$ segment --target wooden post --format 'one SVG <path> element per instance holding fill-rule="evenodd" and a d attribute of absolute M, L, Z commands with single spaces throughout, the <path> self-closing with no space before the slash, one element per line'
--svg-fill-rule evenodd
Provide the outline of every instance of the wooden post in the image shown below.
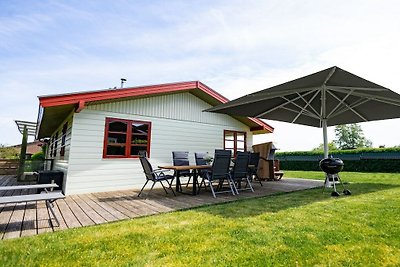
<path fill-rule="evenodd" d="M 24 127 L 22 141 L 21 145 L 21 149 L 19 159 L 19 163 L 17 175 L 17 181 L 22 181 L 23 179 L 24 170 L 26 154 L 27 142 L 28 135 L 27 126 L 25 125 Z"/>

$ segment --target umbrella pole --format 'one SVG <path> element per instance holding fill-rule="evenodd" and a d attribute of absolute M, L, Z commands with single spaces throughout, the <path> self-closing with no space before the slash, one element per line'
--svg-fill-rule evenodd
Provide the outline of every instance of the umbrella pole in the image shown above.
<path fill-rule="evenodd" d="M 325 119 L 322 120 L 323 136 L 324 152 L 324 158 L 328 158 L 328 152 L 329 154 L 328 145 L 327 128 L 327 120 Z"/>

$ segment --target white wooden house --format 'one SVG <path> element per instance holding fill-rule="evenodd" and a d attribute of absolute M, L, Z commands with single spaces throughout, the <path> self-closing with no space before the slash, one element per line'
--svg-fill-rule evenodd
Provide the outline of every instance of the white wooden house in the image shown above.
<path fill-rule="evenodd" d="M 64 187 L 66 194 L 84 193 L 139 188 L 144 184 L 145 178 L 138 157 L 138 151 L 145 150 L 148 154 L 150 162 L 155 166 L 162 164 L 172 164 L 172 151 L 189 151 L 194 164 L 194 152 L 212 152 L 216 149 L 231 149 L 237 152 L 251 149 L 253 135 L 273 132 L 273 128 L 262 121 L 254 118 L 232 117 L 227 115 L 205 112 L 204 110 L 229 100 L 199 81 L 168 84 L 84 92 L 39 97 L 40 105 L 38 117 L 37 139 L 49 138 L 46 158 L 54 159 L 53 169 L 64 171 Z"/>

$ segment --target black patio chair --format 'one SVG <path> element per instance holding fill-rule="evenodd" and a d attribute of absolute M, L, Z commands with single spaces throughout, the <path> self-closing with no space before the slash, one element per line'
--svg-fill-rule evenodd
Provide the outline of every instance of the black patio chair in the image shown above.
<path fill-rule="evenodd" d="M 199 152 L 195 152 L 195 159 L 196 165 L 207 165 L 207 163 L 205 159 L 205 158 L 208 154 L 209 153 Z"/>
<path fill-rule="evenodd" d="M 208 153 L 200 152 L 195 152 L 195 159 L 196 165 L 208 165 L 207 161 L 205 159 L 206 156 L 208 156 Z M 199 177 L 203 178 L 206 174 L 208 172 L 210 172 L 210 170 L 198 170 L 198 173 Z"/>
<path fill-rule="evenodd" d="M 176 166 L 189 166 L 189 152 L 175 151 L 172 152 L 173 160 L 173 165 Z M 186 170 L 179 171 L 179 173 L 179 177 L 177 176 L 178 174 L 176 171 L 175 174 L 175 178 L 176 176 L 178 180 L 181 177 L 188 177 L 187 185 L 185 186 L 188 186 L 193 175 L 191 171 L 187 170 Z"/>
<path fill-rule="evenodd" d="M 215 150 L 214 159 L 210 172 L 206 172 L 200 184 L 199 191 L 204 184 L 205 189 L 209 185 L 211 191 L 214 198 L 216 198 L 216 194 L 230 192 L 235 196 L 236 189 L 234 184 L 230 176 L 231 150 Z M 226 179 L 228 183 L 231 190 L 223 190 L 222 185 Z M 215 182 L 218 182 L 216 187 L 214 190 Z"/>
<path fill-rule="evenodd" d="M 238 151 L 236 155 L 236 159 L 235 160 L 234 165 L 230 173 L 231 178 L 235 185 L 236 192 L 238 195 L 238 190 L 251 190 L 253 193 L 254 191 L 249 178 L 249 169 L 248 169 L 250 157 L 250 153 L 248 152 L 242 152 Z M 242 189 L 242 185 L 241 185 L 243 181 L 247 183 L 245 185 Z"/>
<path fill-rule="evenodd" d="M 263 185 L 257 173 L 258 171 L 258 167 L 260 159 L 260 153 L 258 152 L 252 152 L 254 153 L 250 153 L 249 169 L 250 181 L 257 180 L 260 184 L 262 187 Z"/>
<path fill-rule="evenodd" d="M 165 181 L 168 185 L 168 189 L 170 189 L 174 195 L 175 197 L 176 195 L 172 187 L 172 183 L 175 177 L 176 176 L 165 174 L 162 170 L 158 169 L 153 170 L 153 169 L 150 163 L 146 157 L 146 153 L 139 153 L 139 158 L 145 174 L 146 180 L 146 181 L 138 195 L 138 197 L 139 197 L 149 181 L 152 181 L 153 183 L 147 195 L 147 197 L 157 182 L 159 181 L 167 195 L 168 193 L 163 183 Z"/>

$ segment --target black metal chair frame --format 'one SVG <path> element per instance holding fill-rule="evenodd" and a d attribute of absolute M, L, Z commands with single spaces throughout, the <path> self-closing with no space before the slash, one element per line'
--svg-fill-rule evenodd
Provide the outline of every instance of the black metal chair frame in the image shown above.
<path fill-rule="evenodd" d="M 249 178 L 249 171 L 248 167 L 250 158 L 250 153 L 248 152 L 242 152 L 238 151 L 236 155 L 236 159 L 235 160 L 234 165 L 230 173 L 231 178 L 234 183 L 237 195 L 238 194 L 239 194 L 238 190 L 251 190 L 253 193 L 254 191 Z M 244 180 L 246 183 L 244 187 L 243 188 L 241 184 Z"/>
<path fill-rule="evenodd" d="M 169 175 L 164 173 L 161 169 L 155 169 L 154 171 L 150 163 L 146 157 L 145 154 L 140 154 L 139 157 L 142 166 L 146 177 L 146 181 L 139 193 L 138 196 L 139 197 L 149 181 L 152 181 L 153 183 L 149 191 L 146 196 L 148 196 L 154 187 L 154 185 L 159 181 L 162 186 L 167 195 L 168 193 L 166 186 L 162 183 L 165 182 L 168 184 L 168 189 L 170 189 L 174 195 L 175 197 L 176 195 L 172 187 L 172 183 L 175 177 L 174 175 Z"/>
<path fill-rule="evenodd" d="M 216 194 L 231 192 L 234 196 L 237 191 L 234 183 L 230 175 L 231 150 L 215 150 L 214 160 L 210 172 L 205 172 L 205 174 L 202 178 L 202 180 L 199 187 L 199 191 L 204 184 L 204 188 L 209 187 L 211 191 L 214 198 L 216 198 Z M 225 180 L 229 183 L 230 190 L 223 191 L 221 186 Z M 214 190 L 214 188 L 213 182 L 219 182 Z"/>
<path fill-rule="evenodd" d="M 253 166 L 249 168 L 250 181 L 257 180 L 260 184 L 262 187 L 263 185 L 257 173 L 258 171 L 258 167 L 260 159 L 260 153 L 258 152 L 252 152 L 254 153 L 250 153 L 250 156 L 249 165 Z"/>

